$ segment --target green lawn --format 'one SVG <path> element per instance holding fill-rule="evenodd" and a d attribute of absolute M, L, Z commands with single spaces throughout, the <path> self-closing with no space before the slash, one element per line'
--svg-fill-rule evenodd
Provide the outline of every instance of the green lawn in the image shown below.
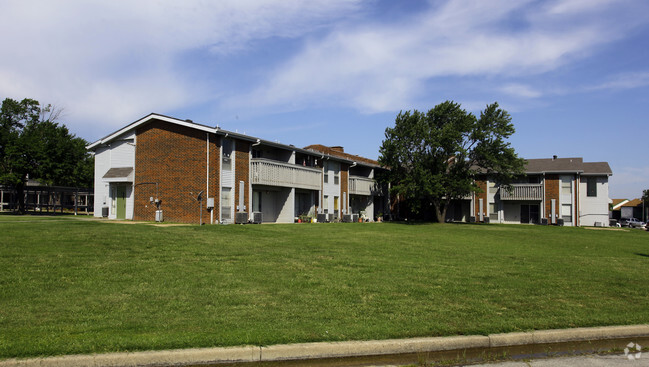
<path fill-rule="evenodd" d="M 157 227 L 145 224 L 121 224 L 62 218 L 0 216 L 0 358 L 116 351 L 364 339 L 376 339 L 465 334 L 479 334 L 568 327 L 649 323 L 649 233 L 639 230 L 614 231 L 559 227 L 506 225 L 392 224 L 331 224 Z"/>

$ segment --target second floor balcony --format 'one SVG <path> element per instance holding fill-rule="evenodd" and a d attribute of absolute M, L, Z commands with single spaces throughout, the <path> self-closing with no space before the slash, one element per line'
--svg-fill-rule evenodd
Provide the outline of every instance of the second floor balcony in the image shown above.
<path fill-rule="evenodd" d="M 321 190 L 322 171 L 318 168 L 306 167 L 289 163 L 260 158 L 253 158 L 250 163 L 251 183 L 256 184 L 272 186 L 289 187 L 313 190 Z"/>
<path fill-rule="evenodd" d="M 512 184 L 512 190 L 510 191 L 503 187 L 499 188 L 500 196 L 501 200 L 543 200 L 543 191 L 542 184 Z"/>
<path fill-rule="evenodd" d="M 355 176 L 349 175 L 349 193 L 352 195 L 367 195 L 365 196 L 374 195 L 381 195 L 380 185 L 373 179 L 359 176 Z"/>

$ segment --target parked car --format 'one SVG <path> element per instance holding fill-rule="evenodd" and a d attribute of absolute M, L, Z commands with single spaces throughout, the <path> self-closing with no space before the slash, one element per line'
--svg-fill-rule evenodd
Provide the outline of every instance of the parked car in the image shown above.
<path fill-rule="evenodd" d="M 622 218 L 624 219 L 620 219 L 619 223 L 622 227 L 637 228 L 645 228 L 645 223 L 635 218 Z"/>

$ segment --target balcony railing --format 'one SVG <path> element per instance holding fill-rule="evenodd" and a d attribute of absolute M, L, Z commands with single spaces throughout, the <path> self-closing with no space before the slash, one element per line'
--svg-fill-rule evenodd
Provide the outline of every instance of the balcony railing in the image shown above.
<path fill-rule="evenodd" d="M 503 187 L 500 188 L 500 200 L 542 200 L 543 196 L 542 184 L 512 184 L 512 192 L 509 191 Z"/>
<path fill-rule="evenodd" d="M 374 179 L 358 176 L 349 176 L 349 193 L 355 195 L 367 195 L 365 196 L 374 195 L 381 195 L 381 191 L 379 186 Z"/>
<path fill-rule="evenodd" d="M 321 186 L 322 174 L 321 170 L 316 168 L 306 167 L 288 163 L 276 161 L 261 158 L 251 159 L 251 180 L 252 184 L 286 187 L 290 187 L 314 190 L 320 190 Z"/>

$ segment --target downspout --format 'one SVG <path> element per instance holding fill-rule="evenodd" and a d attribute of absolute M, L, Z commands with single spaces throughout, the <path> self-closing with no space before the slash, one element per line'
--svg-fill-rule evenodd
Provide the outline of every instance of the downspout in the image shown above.
<path fill-rule="evenodd" d="M 248 214 L 250 220 L 251 218 L 254 222 L 253 202 L 253 198 L 252 177 L 253 171 L 250 169 L 251 165 L 252 153 L 253 147 L 260 145 L 261 143 L 259 137 L 256 142 L 251 145 L 249 151 L 249 168 L 248 187 L 248 191 L 249 195 L 248 196 L 249 200 L 248 205 Z M 261 201 L 261 195 L 260 198 Z"/>

